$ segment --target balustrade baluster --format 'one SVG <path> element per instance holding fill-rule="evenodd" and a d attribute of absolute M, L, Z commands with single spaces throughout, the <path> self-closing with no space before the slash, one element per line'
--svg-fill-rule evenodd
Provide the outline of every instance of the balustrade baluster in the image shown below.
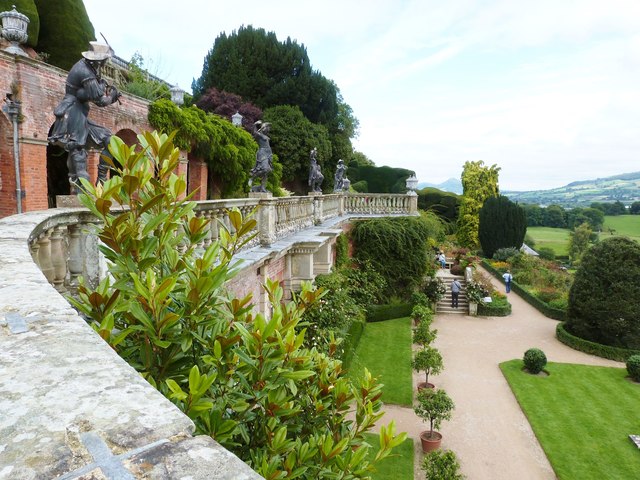
<path fill-rule="evenodd" d="M 64 284 L 67 272 L 67 262 L 66 251 L 64 243 L 64 235 L 66 232 L 66 227 L 61 226 L 57 226 L 53 228 L 50 240 L 51 242 L 51 258 L 54 272 L 53 283 L 54 287 L 60 292 L 67 291 Z"/>
<path fill-rule="evenodd" d="M 38 241 L 39 246 L 38 253 L 38 262 L 39 266 L 49 283 L 53 283 L 54 275 L 54 268 L 51 257 L 51 252 L 50 231 L 45 231 L 39 236 Z"/>
<path fill-rule="evenodd" d="M 69 245 L 68 243 L 69 253 L 68 267 L 69 273 L 69 287 L 74 292 L 78 284 L 78 279 L 82 272 L 82 241 L 81 243 L 82 233 L 80 224 L 73 224 L 68 226 L 68 233 Z"/>

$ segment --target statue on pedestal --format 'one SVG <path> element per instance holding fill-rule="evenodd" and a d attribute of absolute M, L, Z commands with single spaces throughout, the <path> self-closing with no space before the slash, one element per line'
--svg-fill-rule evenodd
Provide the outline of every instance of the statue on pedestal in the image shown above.
<path fill-rule="evenodd" d="M 83 58 L 72 67 L 67 76 L 64 98 L 54 111 L 55 119 L 48 140 L 50 144 L 61 146 L 68 154 L 67 164 L 72 193 L 77 193 L 81 178 L 89 179 L 87 168 L 87 148 L 102 148 L 102 155 L 110 156 L 107 149 L 112 134 L 110 130 L 96 124 L 88 119 L 90 102 L 102 108 L 119 101 L 121 94 L 114 86 L 109 85 L 100 75 L 101 68 L 113 53 L 111 46 L 95 42 L 90 42 L 91 50 L 82 53 Z M 101 157 L 98 169 L 98 182 L 103 182 L 107 179 L 108 165 Z"/>
<path fill-rule="evenodd" d="M 343 192 L 344 175 L 346 171 L 346 167 L 342 159 L 339 159 L 336 168 L 334 179 L 334 192 Z"/>
<path fill-rule="evenodd" d="M 321 185 L 324 179 L 324 177 L 322 173 L 319 165 L 317 161 L 317 148 L 314 147 L 310 153 L 310 167 L 308 183 L 311 192 L 322 192 Z"/>
<path fill-rule="evenodd" d="M 256 163 L 250 172 L 251 180 L 250 178 L 251 192 L 267 192 L 266 186 L 268 174 L 273 170 L 272 161 L 272 151 L 270 147 L 270 139 L 268 135 L 270 128 L 270 123 L 264 122 L 258 120 L 254 125 L 254 130 L 253 135 L 259 146 L 256 156 Z M 257 179 L 260 183 L 255 183 Z"/>

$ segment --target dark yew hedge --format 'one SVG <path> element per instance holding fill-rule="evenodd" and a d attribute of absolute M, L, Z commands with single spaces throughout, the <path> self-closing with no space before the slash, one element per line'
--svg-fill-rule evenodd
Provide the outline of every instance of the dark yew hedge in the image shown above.
<path fill-rule="evenodd" d="M 556 338 L 563 343 L 574 349 L 582 352 L 617 361 L 625 362 L 631 355 L 640 355 L 640 350 L 635 350 L 609 346 L 583 339 L 572 334 L 566 329 L 566 322 L 562 322 L 557 325 L 556 330 Z"/>

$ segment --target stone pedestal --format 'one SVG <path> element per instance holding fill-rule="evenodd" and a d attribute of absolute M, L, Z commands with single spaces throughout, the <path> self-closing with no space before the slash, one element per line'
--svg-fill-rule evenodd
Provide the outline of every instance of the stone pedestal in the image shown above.
<path fill-rule="evenodd" d="M 83 206 L 76 195 L 56 195 L 56 208 L 74 208 L 83 207 Z"/>

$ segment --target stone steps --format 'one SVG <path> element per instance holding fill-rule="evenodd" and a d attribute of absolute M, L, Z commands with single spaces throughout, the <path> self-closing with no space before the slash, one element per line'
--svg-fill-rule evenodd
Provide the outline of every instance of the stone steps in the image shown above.
<path fill-rule="evenodd" d="M 443 281 L 447 288 L 447 290 L 443 298 L 436 304 L 436 313 L 451 314 L 468 314 L 468 303 L 465 291 L 466 283 L 463 276 L 452 275 L 449 271 L 438 271 L 438 277 Z M 450 289 L 450 285 L 454 278 L 459 280 L 462 285 L 462 289 L 458 298 L 458 308 L 451 307 L 451 299 L 452 297 Z"/>

